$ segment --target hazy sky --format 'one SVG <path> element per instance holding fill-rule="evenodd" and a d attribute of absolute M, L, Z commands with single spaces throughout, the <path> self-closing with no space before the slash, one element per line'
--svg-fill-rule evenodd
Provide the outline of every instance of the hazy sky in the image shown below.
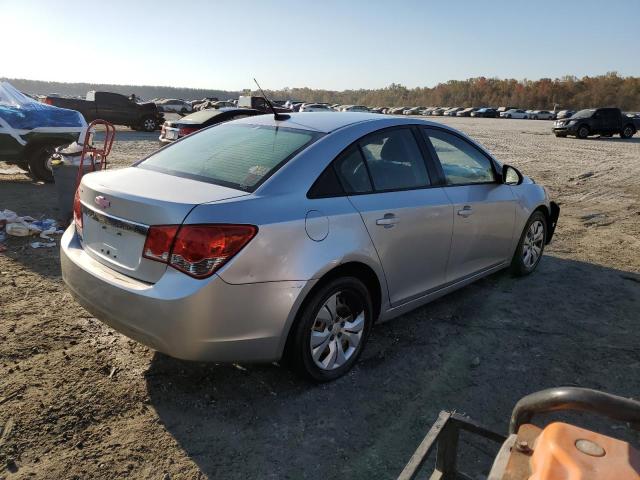
<path fill-rule="evenodd" d="M 213 88 L 236 90 L 253 86 L 250 78 L 257 77 L 264 88 L 304 87 L 335 89 L 384 87 L 394 82 L 410 86 L 431 86 L 444 81 L 478 76 L 533 79 L 571 74 L 581 76 L 617 71 L 622 75 L 640 76 L 640 51 L 637 44 L 640 21 L 640 1 L 636 0 L 554 0 L 509 1 L 469 0 L 313 0 L 228 0 L 70 1 L 0 0 L 0 76 L 30 79 Z"/>

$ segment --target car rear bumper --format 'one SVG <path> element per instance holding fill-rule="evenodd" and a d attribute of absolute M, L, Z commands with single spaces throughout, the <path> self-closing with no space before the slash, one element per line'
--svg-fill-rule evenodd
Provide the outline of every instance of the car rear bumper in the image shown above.
<path fill-rule="evenodd" d="M 169 267 L 161 279 L 155 284 L 144 283 L 116 272 L 95 260 L 83 250 L 72 224 L 61 238 L 61 256 L 62 276 L 75 299 L 97 318 L 127 336 L 165 354 L 186 360 L 227 362 L 236 361 L 274 361 L 281 357 L 289 328 L 302 299 L 316 281 L 294 281 L 257 283 L 237 285 L 228 284 L 216 275 L 206 280 L 196 280 Z"/>

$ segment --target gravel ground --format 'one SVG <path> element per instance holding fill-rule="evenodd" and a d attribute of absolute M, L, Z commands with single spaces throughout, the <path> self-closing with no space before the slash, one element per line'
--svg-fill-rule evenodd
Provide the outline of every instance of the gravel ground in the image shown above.
<path fill-rule="evenodd" d="M 535 275 L 515 280 L 507 273 L 495 274 L 396 320 L 376 326 L 360 363 L 350 374 L 334 383 L 318 386 L 304 382 L 279 365 L 220 365 L 183 362 L 155 353 L 104 326 L 74 302 L 61 281 L 57 249 L 32 250 L 25 239 L 9 238 L 7 251 L 0 254 L 0 479 L 29 478 L 172 478 L 395 478 L 442 408 L 457 409 L 499 431 L 505 431 L 512 406 L 523 394 L 556 385 L 582 385 L 626 396 L 639 396 L 640 384 L 640 139 L 558 139 L 549 133 L 550 122 L 453 118 L 438 120 L 462 129 L 486 145 L 500 160 L 514 165 L 547 187 L 562 209 L 558 231 Z M 54 191 L 50 185 L 36 184 L 17 172 L 0 174 L 0 207 L 36 217 L 56 215 Z M 111 158 L 114 167 L 125 166 L 157 149 L 156 134 L 120 131 Z M 467 471 L 486 466 L 488 446 L 463 438 Z M 595 424 L 606 433 L 640 442 L 640 437 L 623 425 Z"/>

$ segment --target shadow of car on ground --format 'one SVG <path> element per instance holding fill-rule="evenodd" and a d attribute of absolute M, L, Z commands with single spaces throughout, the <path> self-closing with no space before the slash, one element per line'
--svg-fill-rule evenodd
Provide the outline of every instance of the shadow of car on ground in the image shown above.
<path fill-rule="evenodd" d="M 149 397 L 163 424 L 203 473 L 211 478 L 395 478 L 442 409 L 455 409 L 500 432 L 505 432 L 512 407 L 519 398 L 534 391 L 553 386 L 576 385 L 600 389 L 625 396 L 637 395 L 640 390 L 640 335 L 637 325 L 640 302 L 640 275 L 546 255 L 535 274 L 515 279 L 506 272 L 495 274 L 395 320 L 375 326 L 369 342 L 355 370 L 332 384 L 312 385 L 276 365 L 221 365 L 185 362 L 156 354 L 146 375 Z M 470 473 L 494 452 L 463 437 L 462 447 L 470 451 L 462 463 Z M 612 430 L 608 423 L 594 423 L 611 436 L 634 435 L 628 430 Z"/>

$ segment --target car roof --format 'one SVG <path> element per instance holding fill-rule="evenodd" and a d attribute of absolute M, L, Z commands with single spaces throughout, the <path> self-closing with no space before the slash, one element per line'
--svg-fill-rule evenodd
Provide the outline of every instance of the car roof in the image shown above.
<path fill-rule="evenodd" d="M 427 120 L 411 118 L 382 116 L 378 114 L 354 112 L 302 112 L 287 114 L 289 119 L 276 121 L 272 114 L 268 114 L 250 117 L 234 121 L 234 123 L 241 123 L 253 125 L 262 125 L 277 126 L 310 130 L 325 133 L 329 133 L 348 126 L 366 122 L 380 124 L 380 128 L 384 128 L 390 126 L 421 123 L 427 126 L 435 126 L 446 129 L 451 129 L 439 122 L 432 122 Z"/>
<path fill-rule="evenodd" d="M 328 133 L 350 125 L 363 122 L 379 120 L 381 115 L 366 113 L 326 112 L 301 112 L 288 114 L 289 119 L 276 121 L 273 115 L 269 114 L 242 119 L 237 121 L 239 123 L 246 123 L 256 125 L 269 125 L 312 130 L 325 133 Z"/>

